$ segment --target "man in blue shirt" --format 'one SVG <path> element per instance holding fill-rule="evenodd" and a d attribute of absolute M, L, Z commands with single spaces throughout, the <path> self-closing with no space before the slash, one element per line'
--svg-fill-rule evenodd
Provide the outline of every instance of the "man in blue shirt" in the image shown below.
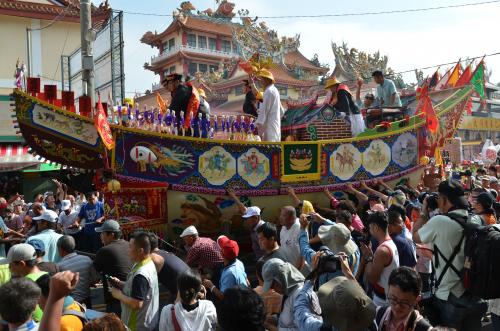
<path fill-rule="evenodd" d="M 407 216 L 404 210 L 400 205 L 394 204 L 389 207 L 388 212 L 388 219 L 389 225 L 388 227 L 389 233 L 397 248 L 399 256 L 399 265 L 413 268 L 417 265 L 416 254 L 416 247 L 412 240 L 406 237 L 404 232 L 405 228 L 403 219 Z"/>
<path fill-rule="evenodd" d="M 403 107 L 400 99 L 399 94 L 393 81 L 388 79 L 384 78 L 382 71 L 377 70 L 372 73 L 373 80 L 380 86 L 377 86 L 377 98 L 379 101 L 381 107 Z"/>
<path fill-rule="evenodd" d="M 221 250 L 222 255 L 224 259 L 224 268 L 222 272 L 218 290 L 216 287 L 211 281 L 207 279 L 203 281 L 203 286 L 221 301 L 224 297 L 224 293 L 227 289 L 240 286 L 246 287 L 249 285 L 243 263 L 237 259 L 239 252 L 239 247 L 236 241 L 232 240 L 225 236 L 220 236 L 217 241 L 217 243 Z"/>
<path fill-rule="evenodd" d="M 96 253 L 98 249 L 102 246 L 99 235 L 95 230 L 95 228 L 100 226 L 104 220 L 104 208 L 102 202 L 98 201 L 98 197 L 96 192 L 92 192 L 87 203 L 81 208 L 78 217 L 77 222 L 79 226 L 83 219 L 83 239 L 82 244 L 83 250 L 92 253 Z"/>

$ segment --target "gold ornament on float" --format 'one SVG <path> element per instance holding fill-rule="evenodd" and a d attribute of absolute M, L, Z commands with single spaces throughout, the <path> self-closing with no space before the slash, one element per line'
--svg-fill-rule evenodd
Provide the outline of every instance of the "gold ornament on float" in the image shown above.
<path fill-rule="evenodd" d="M 108 190 L 113 193 L 118 192 L 121 188 L 121 184 L 118 180 L 114 179 L 111 179 L 107 184 Z"/>

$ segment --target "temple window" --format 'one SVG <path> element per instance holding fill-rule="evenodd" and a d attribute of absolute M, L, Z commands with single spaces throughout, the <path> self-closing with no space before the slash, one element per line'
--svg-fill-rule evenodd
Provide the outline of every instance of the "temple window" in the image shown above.
<path fill-rule="evenodd" d="M 197 46 L 196 39 L 196 35 L 194 34 L 188 34 L 187 37 L 187 43 L 189 47 L 197 48 L 195 47 Z"/>
<path fill-rule="evenodd" d="M 207 38 L 204 36 L 198 36 L 198 47 L 202 49 L 206 49 L 207 47 Z"/>
<path fill-rule="evenodd" d="M 204 73 L 207 72 L 208 68 L 207 64 L 205 64 L 199 63 L 199 71 Z"/>
<path fill-rule="evenodd" d="M 193 62 L 190 62 L 189 64 L 188 71 L 190 75 L 194 75 L 198 70 L 197 63 Z"/>
<path fill-rule="evenodd" d="M 169 72 L 170 74 L 175 73 L 176 67 L 175 66 L 171 66 L 169 69 Z"/>
<path fill-rule="evenodd" d="M 231 53 L 231 42 L 227 40 L 222 40 L 221 46 L 221 50 L 224 52 L 229 53 Z"/>
<path fill-rule="evenodd" d="M 218 65 L 210 65 L 209 68 L 210 68 L 210 72 L 214 71 L 213 72 L 219 71 L 218 70 Z"/>
<path fill-rule="evenodd" d="M 236 86 L 234 92 L 235 90 L 235 96 L 243 95 L 244 94 L 243 90 L 243 86 L 239 85 L 241 86 Z"/>
<path fill-rule="evenodd" d="M 277 87 L 280 94 L 280 96 L 287 96 L 288 92 L 288 90 L 286 86 L 279 86 Z"/>
<path fill-rule="evenodd" d="M 210 50 L 216 50 L 216 46 L 217 42 L 216 38 L 209 38 L 208 41 L 208 45 Z"/>
<path fill-rule="evenodd" d="M 168 43 L 168 49 L 169 51 L 175 48 L 175 39 L 173 38 L 169 40 Z"/>

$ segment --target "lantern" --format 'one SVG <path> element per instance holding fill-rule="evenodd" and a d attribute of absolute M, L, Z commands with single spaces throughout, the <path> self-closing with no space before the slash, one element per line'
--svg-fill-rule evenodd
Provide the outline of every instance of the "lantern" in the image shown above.
<path fill-rule="evenodd" d="M 430 158 L 427 156 L 422 156 L 420 159 L 420 164 L 424 166 L 428 165 L 430 161 Z"/>
<path fill-rule="evenodd" d="M 107 184 L 108 190 L 114 193 L 120 190 L 121 188 L 121 184 L 118 180 L 112 179 Z"/>

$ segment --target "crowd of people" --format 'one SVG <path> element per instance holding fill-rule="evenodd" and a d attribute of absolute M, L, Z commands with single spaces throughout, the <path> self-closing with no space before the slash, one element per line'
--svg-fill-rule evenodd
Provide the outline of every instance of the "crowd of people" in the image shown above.
<path fill-rule="evenodd" d="M 100 194 L 94 192 L 88 195 L 68 195 L 58 182 L 58 192 L 34 196 L 34 203 L 26 203 L 20 195 L 0 199 L 0 303 L 1 329 L 8 330 L 279 330 L 338 330 L 342 331 L 387 330 L 480 330 L 484 321 L 491 318 L 494 330 L 500 330 L 500 299 L 484 300 L 467 286 L 463 272 L 467 265 L 465 230 L 471 225 L 500 231 L 497 216 L 500 209 L 500 168 L 494 165 L 443 172 L 442 168 L 431 165 L 426 168 L 419 186 L 413 187 L 405 179 L 392 188 L 382 181 L 350 184 L 344 192 L 323 191 L 331 205 L 325 206 L 300 198 L 291 187 L 287 190 L 292 204 L 280 207 L 279 222 L 265 221 L 260 206 L 246 206 L 234 191 L 228 191 L 249 230 L 252 251 L 251 258 L 240 259 L 240 245 L 229 235 L 214 239 L 201 236 L 195 226 L 186 227 L 180 236 L 186 249 L 185 256 L 161 249 L 161 240 L 154 233 L 139 228 L 125 241 L 119 221 L 105 218 Z M 92 311 L 91 287 L 103 286 L 106 312 Z"/>

